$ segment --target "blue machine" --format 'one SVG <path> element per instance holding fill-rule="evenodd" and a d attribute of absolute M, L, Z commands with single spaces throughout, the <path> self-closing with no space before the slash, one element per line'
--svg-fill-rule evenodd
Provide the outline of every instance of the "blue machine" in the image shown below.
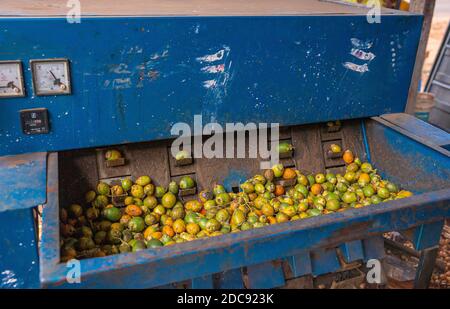
<path fill-rule="evenodd" d="M 450 135 L 403 113 L 405 106 L 422 24 L 422 16 L 394 11 L 383 11 L 381 23 L 368 23 L 365 8 L 312 0 L 248 1 L 244 8 L 237 0 L 219 3 L 203 0 L 182 1 L 168 6 L 162 1 L 129 1 L 112 9 L 101 1 L 82 2 L 80 24 L 66 19 L 66 1 L 51 1 L 52 5 L 35 7 L 31 4 L 6 4 L 9 17 L 0 17 L 0 232 L 0 285 L 7 288 L 60 287 L 65 288 L 137 288 L 183 286 L 195 288 L 267 288 L 283 286 L 296 278 L 317 276 L 338 271 L 344 263 L 382 258 L 384 254 L 382 234 L 389 231 L 403 231 L 422 254 L 415 287 L 425 287 L 430 278 L 442 226 L 450 214 Z M 194 175 L 201 189 L 219 181 L 230 190 L 251 175 L 259 171 L 259 161 L 255 159 L 199 159 L 191 166 L 176 167 L 168 151 L 173 123 L 184 122 L 193 126 L 194 115 L 202 115 L 204 122 L 280 123 L 283 140 L 290 140 L 296 148 L 294 156 L 286 163 L 312 172 L 343 170 L 343 161 L 327 158 L 324 148 L 330 143 L 339 143 L 370 162 L 387 178 L 414 192 L 414 197 L 348 211 L 164 248 L 81 260 L 81 283 L 71 284 L 65 279 L 69 268 L 60 261 L 59 208 L 77 200 L 101 179 L 148 174 L 159 184 L 167 185 L 171 179 L 187 174 Z M 123 150 L 128 164 L 117 169 L 106 169 L 100 160 L 102 151 L 113 145 Z M 330 133 L 323 122 L 342 120 L 342 127 Z M 41 215 L 37 207 L 43 205 Z"/>

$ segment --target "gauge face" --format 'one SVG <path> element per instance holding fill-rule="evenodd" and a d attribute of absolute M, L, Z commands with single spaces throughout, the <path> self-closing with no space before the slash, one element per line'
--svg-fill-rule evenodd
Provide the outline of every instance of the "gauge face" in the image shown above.
<path fill-rule="evenodd" d="M 33 77 L 33 87 L 36 95 L 63 95 L 71 93 L 71 88 L 69 66 L 69 61 L 66 59 L 50 59 L 46 60 L 30 60 Z"/>
<path fill-rule="evenodd" d="M 0 61 L 0 98 L 13 97 L 23 97 L 25 94 L 23 79 L 22 65 L 20 61 Z"/>

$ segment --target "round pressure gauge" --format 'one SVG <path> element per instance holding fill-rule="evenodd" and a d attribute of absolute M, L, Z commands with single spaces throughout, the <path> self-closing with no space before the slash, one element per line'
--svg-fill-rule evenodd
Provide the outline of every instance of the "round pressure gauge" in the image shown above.
<path fill-rule="evenodd" d="M 15 97 L 21 97 L 25 96 L 25 91 L 24 87 L 23 76 L 22 65 L 20 61 L 0 61 L 0 98 Z"/>
<path fill-rule="evenodd" d="M 44 95 L 63 95 L 71 93 L 71 86 L 69 65 L 69 61 L 66 59 L 46 59 L 42 60 L 32 60 L 30 61 L 33 77 L 33 87 L 35 95 L 41 96 Z"/>

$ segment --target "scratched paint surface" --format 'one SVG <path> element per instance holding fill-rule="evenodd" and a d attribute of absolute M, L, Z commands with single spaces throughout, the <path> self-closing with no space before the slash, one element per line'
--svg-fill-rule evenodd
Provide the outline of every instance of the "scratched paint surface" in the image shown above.
<path fill-rule="evenodd" d="M 34 220 L 31 209 L 20 209 L 13 211 L 8 211 L 0 212 L 0 233 L 3 237 L 0 237 L 0 289 L 5 288 L 37 288 L 40 286 L 39 277 L 39 264 L 38 251 L 35 234 Z"/>
<path fill-rule="evenodd" d="M 367 133 L 373 165 L 379 170 L 381 176 L 395 183 L 398 183 L 417 194 L 427 192 L 443 189 L 450 190 L 450 159 L 447 155 L 439 153 L 431 148 L 409 138 L 394 130 L 371 120 L 367 122 Z M 429 140 L 432 140 L 431 133 Z"/>
<path fill-rule="evenodd" d="M 172 124 L 181 121 L 192 123 L 194 114 L 203 114 L 204 121 L 233 122 L 278 122 L 283 125 L 310 123 L 330 120 L 372 116 L 404 110 L 421 24 L 420 16 L 384 16 L 382 24 L 368 24 L 364 16 L 299 16 L 269 17 L 239 17 L 95 18 L 83 19 L 81 24 L 69 24 L 63 19 L 0 19 L 0 60 L 19 59 L 23 61 L 27 97 L 0 100 L 0 155 L 39 151 L 71 149 L 168 138 Z M 69 96 L 34 97 L 28 60 L 66 56 L 70 59 L 73 94 Z M 18 110 L 38 107 L 48 108 L 51 126 L 51 134 L 28 136 L 21 133 Z M 362 72 L 356 72 L 345 66 L 346 61 L 362 67 Z M 58 35 L 49 35 L 54 29 L 58 29 Z"/>
<path fill-rule="evenodd" d="M 46 202 L 47 180 L 47 153 L 33 153 L 14 156 L 8 156 L 0 157 L 0 212 L 7 210 L 28 208 L 37 206 Z"/>

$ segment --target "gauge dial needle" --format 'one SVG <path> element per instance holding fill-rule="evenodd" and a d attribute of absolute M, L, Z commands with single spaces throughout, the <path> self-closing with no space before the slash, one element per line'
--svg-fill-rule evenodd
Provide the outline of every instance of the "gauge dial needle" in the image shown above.
<path fill-rule="evenodd" d="M 52 71 L 48 71 L 52 76 L 54 79 L 54 85 L 60 85 L 61 83 L 60 79 L 59 78 L 58 80 Z"/>
<path fill-rule="evenodd" d="M 55 80 L 57 79 L 53 72 L 52 71 L 48 71 L 53 77 Z"/>

